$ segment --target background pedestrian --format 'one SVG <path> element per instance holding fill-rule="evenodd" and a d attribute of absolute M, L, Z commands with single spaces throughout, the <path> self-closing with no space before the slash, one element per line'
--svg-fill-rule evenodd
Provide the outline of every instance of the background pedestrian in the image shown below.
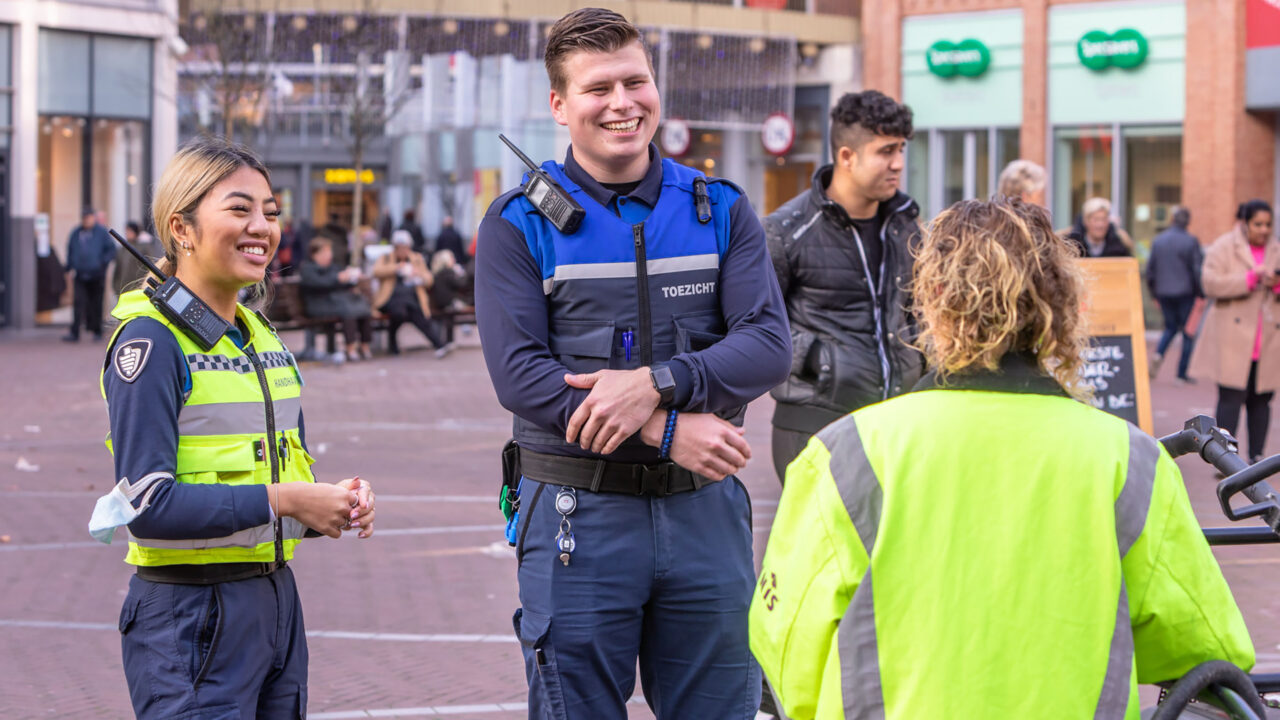
<path fill-rule="evenodd" d="M 1272 207 L 1264 201 L 1256 199 L 1239 205 L 1235 226 L 1211 245 L 1205 255 L 1201 277 L 1204 294 L 1214 302 L 1207 314 L 1191 365 L 1193 374 L 1217 383 L 1219 393 L 1215 419 L 1221 427 L 1235 434 L 1243 407 L 1247 415 L 1248 452 L 1252 461 L 1262 459 L 1271 413 L 1271 402 L 1280 383 L 1280 284 L 1277 280 L 1277 269 L 1280 265 L 1280 245 L 1274 237 Z"/>
<path fill-rule="evenodd" d="M 1150 377 L 1156 377 L 1167 350 L 1176 336 L 1182 334 L 1182 343 L 1176 378 L 1184 382 L 1195 382 L 1187 374 L 1195 340 L 1186 327 L 1197 298 L 1204 296 L 1199 282 L 1204 253 L 1197 237 L 1187 232 L 1191 213 L 1185 208 L 1179 207 L 1174 210 L 1170 227 L 1155 237 L 1145 271 L 1149 289 L 1159 305 L 1163 316 L 1165 327 L 1151 362 Z"/>
<path fill-rule="evenodd" d="M 79 341 L 81 325 L 92 334 L 95 341 L 102 340 L 103 308 L 107 268 L 116 255 L 116 244 L 104 226 L 97 221 L 97 213 L 92 207 L 86 207 L 82 213 L 82 222 L 80 226 L 72 230 L 68 238 L 66 269 L 74 274 L 73 319 L 68 334 L 62 339 L 71 342 Z"/>

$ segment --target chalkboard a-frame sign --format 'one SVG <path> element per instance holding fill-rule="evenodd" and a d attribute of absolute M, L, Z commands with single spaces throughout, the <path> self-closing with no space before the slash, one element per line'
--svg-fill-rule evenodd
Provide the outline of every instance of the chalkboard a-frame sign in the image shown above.
<path fill-rule="evenodd" d="M 1089 300 L 1086 308 L 1092 345 L 1086 352 L 1086 361 L 1082 368 L 1083 379 L 1095 389 L 1092 401 L 1094 406 L 1130 421 L 1148 433 L 1153 433 L 1146 344 L 1138 262 L 1132 258 L 1090 258 L 1078 260 L 1084 269 L 1089 287 Z"/>

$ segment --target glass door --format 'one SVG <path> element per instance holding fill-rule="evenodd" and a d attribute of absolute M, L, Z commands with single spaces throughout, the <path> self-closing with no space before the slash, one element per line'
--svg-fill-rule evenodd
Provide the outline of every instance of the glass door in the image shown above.
<path fill-rule="evenodd" d="M 1174 208 L 1181 202 L 1182 184 L 1182 132 L 1179 126 L 1127 127 L 1122 129 L 1125 162 L 1123 215 L 1124 225 L 1134 240 L 1137 253 L 1140 257 L 1148 256 L 1151 242 L 1157 234 L 1169 226 Z"/>
<path fill-rule="evenodd" d="M 1060 228 L 1070 227 L 1087 199 L 1097 197 L 1112 200 L 1115 168 L 1113 152 L 1113 126 L 1073 128 L 1061 128 L 1055 131 L 1054 155 L 1053 210 L 1054 223 Z"/>

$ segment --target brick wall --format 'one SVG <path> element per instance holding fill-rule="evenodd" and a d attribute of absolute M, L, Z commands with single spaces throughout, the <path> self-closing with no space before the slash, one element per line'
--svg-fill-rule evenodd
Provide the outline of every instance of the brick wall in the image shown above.
<path fill-rule="evenodd" d="M 1234 0 L 1188 0 L 1187 9 L 1186 109 L 1183 146 L 1183 201 L 1193 212 L 1193 230 L 1206 243 L 1231 227 L 1237 204 L 1252 197 L 1273 198 L 1275 190 L 1275 123 L 1273 115 L 1247 112 L 1244 108 L 1245 5 Z"/>

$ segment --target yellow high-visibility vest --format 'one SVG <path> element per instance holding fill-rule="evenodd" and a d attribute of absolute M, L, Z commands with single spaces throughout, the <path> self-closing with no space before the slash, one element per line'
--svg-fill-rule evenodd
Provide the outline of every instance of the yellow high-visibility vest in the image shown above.
<path fill-rule="evenodd" d="M 181 483 L 243 485 L 315 481 L 309 467 L 315 461 L 303 448 L 299 432 L 301 381 L 293 358 L 270 326 L 257 313 L 237 304 L 237 317 L 248 331 L 244 351 L 225 336 L 206 352 L 156 310 L 140 289 L 122 294 L 112 314 L 121 321 L 109 348 L 129 320 L 147 316 L 165 325 L 176 338 L 190 371 L 191 389 L 179 411 L 175 482 Z M 186 540 L 163 540 L 131 537 L 125 562 L 143 566 L 245 562 L 268 562 L 291 559 L 294 547 L 307 530 L 294 518 L 284 517 L 275 522 L 244 529 L 224 537 Z M 110 436 L 106 447 L 114 452 Z"/>

